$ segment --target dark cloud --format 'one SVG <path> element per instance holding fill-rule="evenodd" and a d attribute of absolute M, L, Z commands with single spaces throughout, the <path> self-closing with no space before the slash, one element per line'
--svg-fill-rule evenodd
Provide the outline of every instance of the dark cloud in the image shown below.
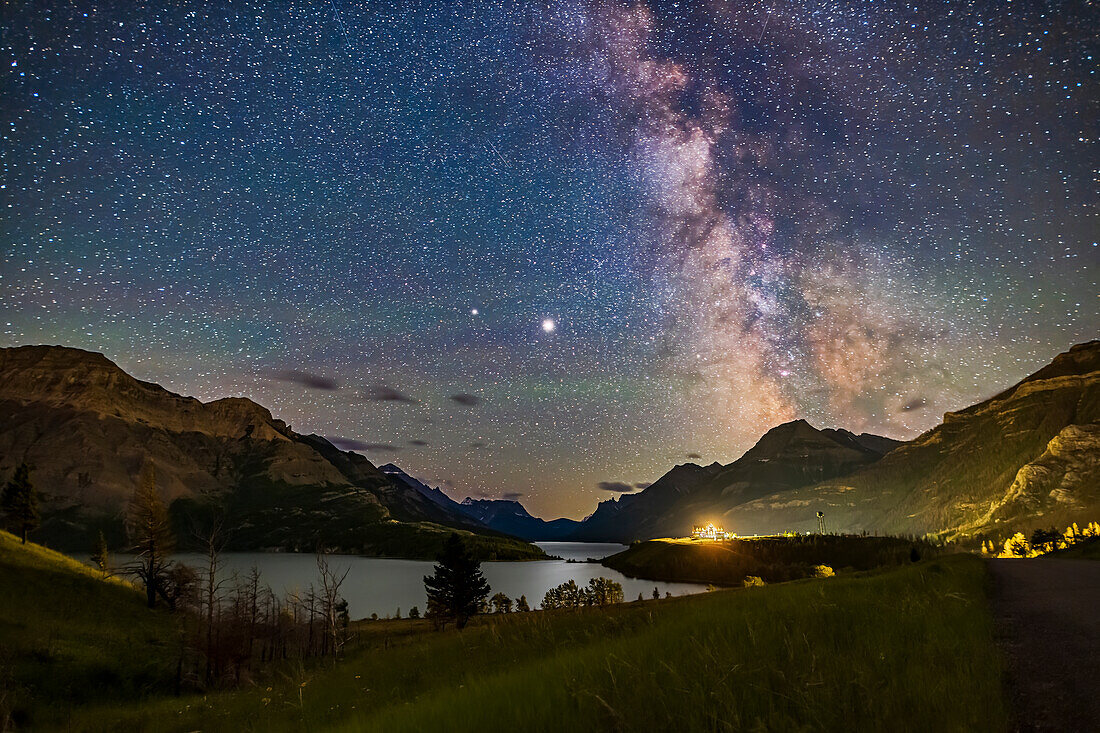
<path fill-rule="evenodd" d="M 477 441 L 479 442 L 473 442 L 469 444 L 469 448 L 477 449 L 486 448 L 487 444 L 483 442 Z"/>
<path fill-rule="evenodd" d="M 597 484 L 597 486 L 600 490 L 623 493 L 634 491 L 634 486 L 626 482 L 610 481 L 602 481 Z"/>
<path fill-rule="evenodd" d="M 373 401 L 395 402 L 411 404 L 415 404 L 420 401 L 395 389 L 382 384 L 369 385 L 363 390 L 362 394 L 365 399 Z"/>
<path fill-rule="evenodd" d="M 430 445 L 427 441 L 416 439 L 408 440 L 407 443 L 412 446 L 421 447 L 426 447 Z"/>
<path fill-rule="evenodd" d="M 692 452 L 694 453 L 689 453 L 687 454 L 687 458 L 692 459 L 701 459 L 702 457 L 700 454 L 696 453 Z"/>
<path fill-rule="evenodd" d="M 501 495 L 502 500 L 514 501 L 518 501 L 524 494 L 521 492 L 507 492 Z"/>
<path fill-rule="evenodd" d="M 643 490 L 647 488 L 653 484 L 650 482 L 639 482 L 634 484 L 634 488 Z"/>
<path fill-rule="evenodd" d="M 928 405 L 928 400 L 922 396 L 909 401 L 902 407 L 902 411 L 916 411 L 922 409 Z"/>
<path fill-rule="evenodd" d="M 335 446 L 344 450 L 365 450 L 366 443 L 355 439 L 345 438 L 334 436 L 326 436 L 326 439 Z"/>
<path fill-rule="evenodd" d="M 395 452 L 401 450 L 401 448 L 392 444 L 370 443 L 352 439 L 333 436 L 327 436 L 326 439 L 334 445 L 344 450 L 348 450 L 378 452 Z"/>
<path fill-rule="evenodd" d="M 335 380 L 324 376 L 297 370 L 284 370 L 271 373 L 271 378 L 281 381 L 298 384 L 308 388 L 326 391 L 337 391 L 340 387 L 339 383 Z"/>
<path fill-rule="evenodd" d="M 386 442 L 365 442 L 351 438 L 345 438 L 331 437 L 327 439 L 333 446 L 346 450 L 364 450 L 374 452 L 395 452 L 401 449 L 399 446 L 395 446 Z"/>
<path fill-rule="evenodd" d="M 465 406 L 475 406 L 481 403 L 481 398 L 476 395 L 465 393 L 449 395 L 449 400 Z"/>

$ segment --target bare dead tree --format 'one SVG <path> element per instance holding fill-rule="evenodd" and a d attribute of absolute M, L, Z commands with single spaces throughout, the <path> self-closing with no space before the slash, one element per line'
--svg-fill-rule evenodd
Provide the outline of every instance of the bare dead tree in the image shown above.
<path fill-rule="evenodd" d="M 338 657 L 346 641 L 347 635 L 344 620 L 346 616 L 346 605 L 340 595 L 340 589 L 350 570 L 348 567 L 341 573 L 330 566 L 329 557 L 334 553 L 322 551 L 317 554 L 317 563 L 321 585 L 320 601 L 322 618 L 324 626 L 324 637 L 321 654 L 331 653 L 334 658 Z M 344 613 L 340 613 L 343 607 Z"/>
<path fill-rule="evenodd" d="M 204 654 L 206 661 L 205 678 L 208 685 L 217 671 L 217 636 L 220 625 L 215 623 L 215 616 L 220 613 L 222 590 L 226 580 L 219 577 L 220 563 L 220 554 L 226 543 L 220 518 L 214 520 L 210 526 L 200 534 L 195 532 L 205 550 L 206 560 L 203 576 L 203 595 L 201 603 L 205 624 L 205 649 Z"/>

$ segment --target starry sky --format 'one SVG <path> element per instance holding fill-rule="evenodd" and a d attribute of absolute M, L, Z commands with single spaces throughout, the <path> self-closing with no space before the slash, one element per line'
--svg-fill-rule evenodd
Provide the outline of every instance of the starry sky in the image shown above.
<path fill-rule="evenodd" d="M 302 432 L 319 433 L 380 463 L 391 462 L 456 496 L 518 497 L 536 515 L 583 517 L 600 501 L 646 485 L 678 462 L 733 461 L 770 427 L 790 419 L 907 439 L 1030 373 L 1073 344 L 1100 335 L 1097 287 L 1098 6 L 1087 2 L 549 2 L 215 2 L 11 2 L 0 9 L 0 248 L 0 346 L 53 342 L 103 352 L 133 375 L 203 399 L 247 395 Z"/>

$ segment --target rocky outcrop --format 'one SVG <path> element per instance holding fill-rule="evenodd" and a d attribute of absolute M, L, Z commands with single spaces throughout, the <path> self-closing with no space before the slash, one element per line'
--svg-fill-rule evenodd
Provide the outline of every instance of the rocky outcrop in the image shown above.
<path fill-rule="evenodd" d="M 1066 426 L 1049 442 L 1045 451 L 1037 458 L 1021 467 L 1004 497 L 994 503 L 985 519 L 993 522 L 1010 520 L 1017 517 L 1044 516 L 1077 511 L 1096 504 L 1100 498 L 1100 424 Z"/>

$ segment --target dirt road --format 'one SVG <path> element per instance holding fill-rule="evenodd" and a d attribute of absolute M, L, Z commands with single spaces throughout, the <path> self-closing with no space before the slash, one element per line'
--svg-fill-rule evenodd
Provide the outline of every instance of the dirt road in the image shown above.
<path fill-rule="evenodd" d="M 989 560 L 994 581 L 993 610 L 997 621 L 999 641 L 1008 658 L 1009 687 L 1015 707 L 1017 731 L 1100 731 L 1100 562 L 1088 560 L 1053 559 Z"/>

